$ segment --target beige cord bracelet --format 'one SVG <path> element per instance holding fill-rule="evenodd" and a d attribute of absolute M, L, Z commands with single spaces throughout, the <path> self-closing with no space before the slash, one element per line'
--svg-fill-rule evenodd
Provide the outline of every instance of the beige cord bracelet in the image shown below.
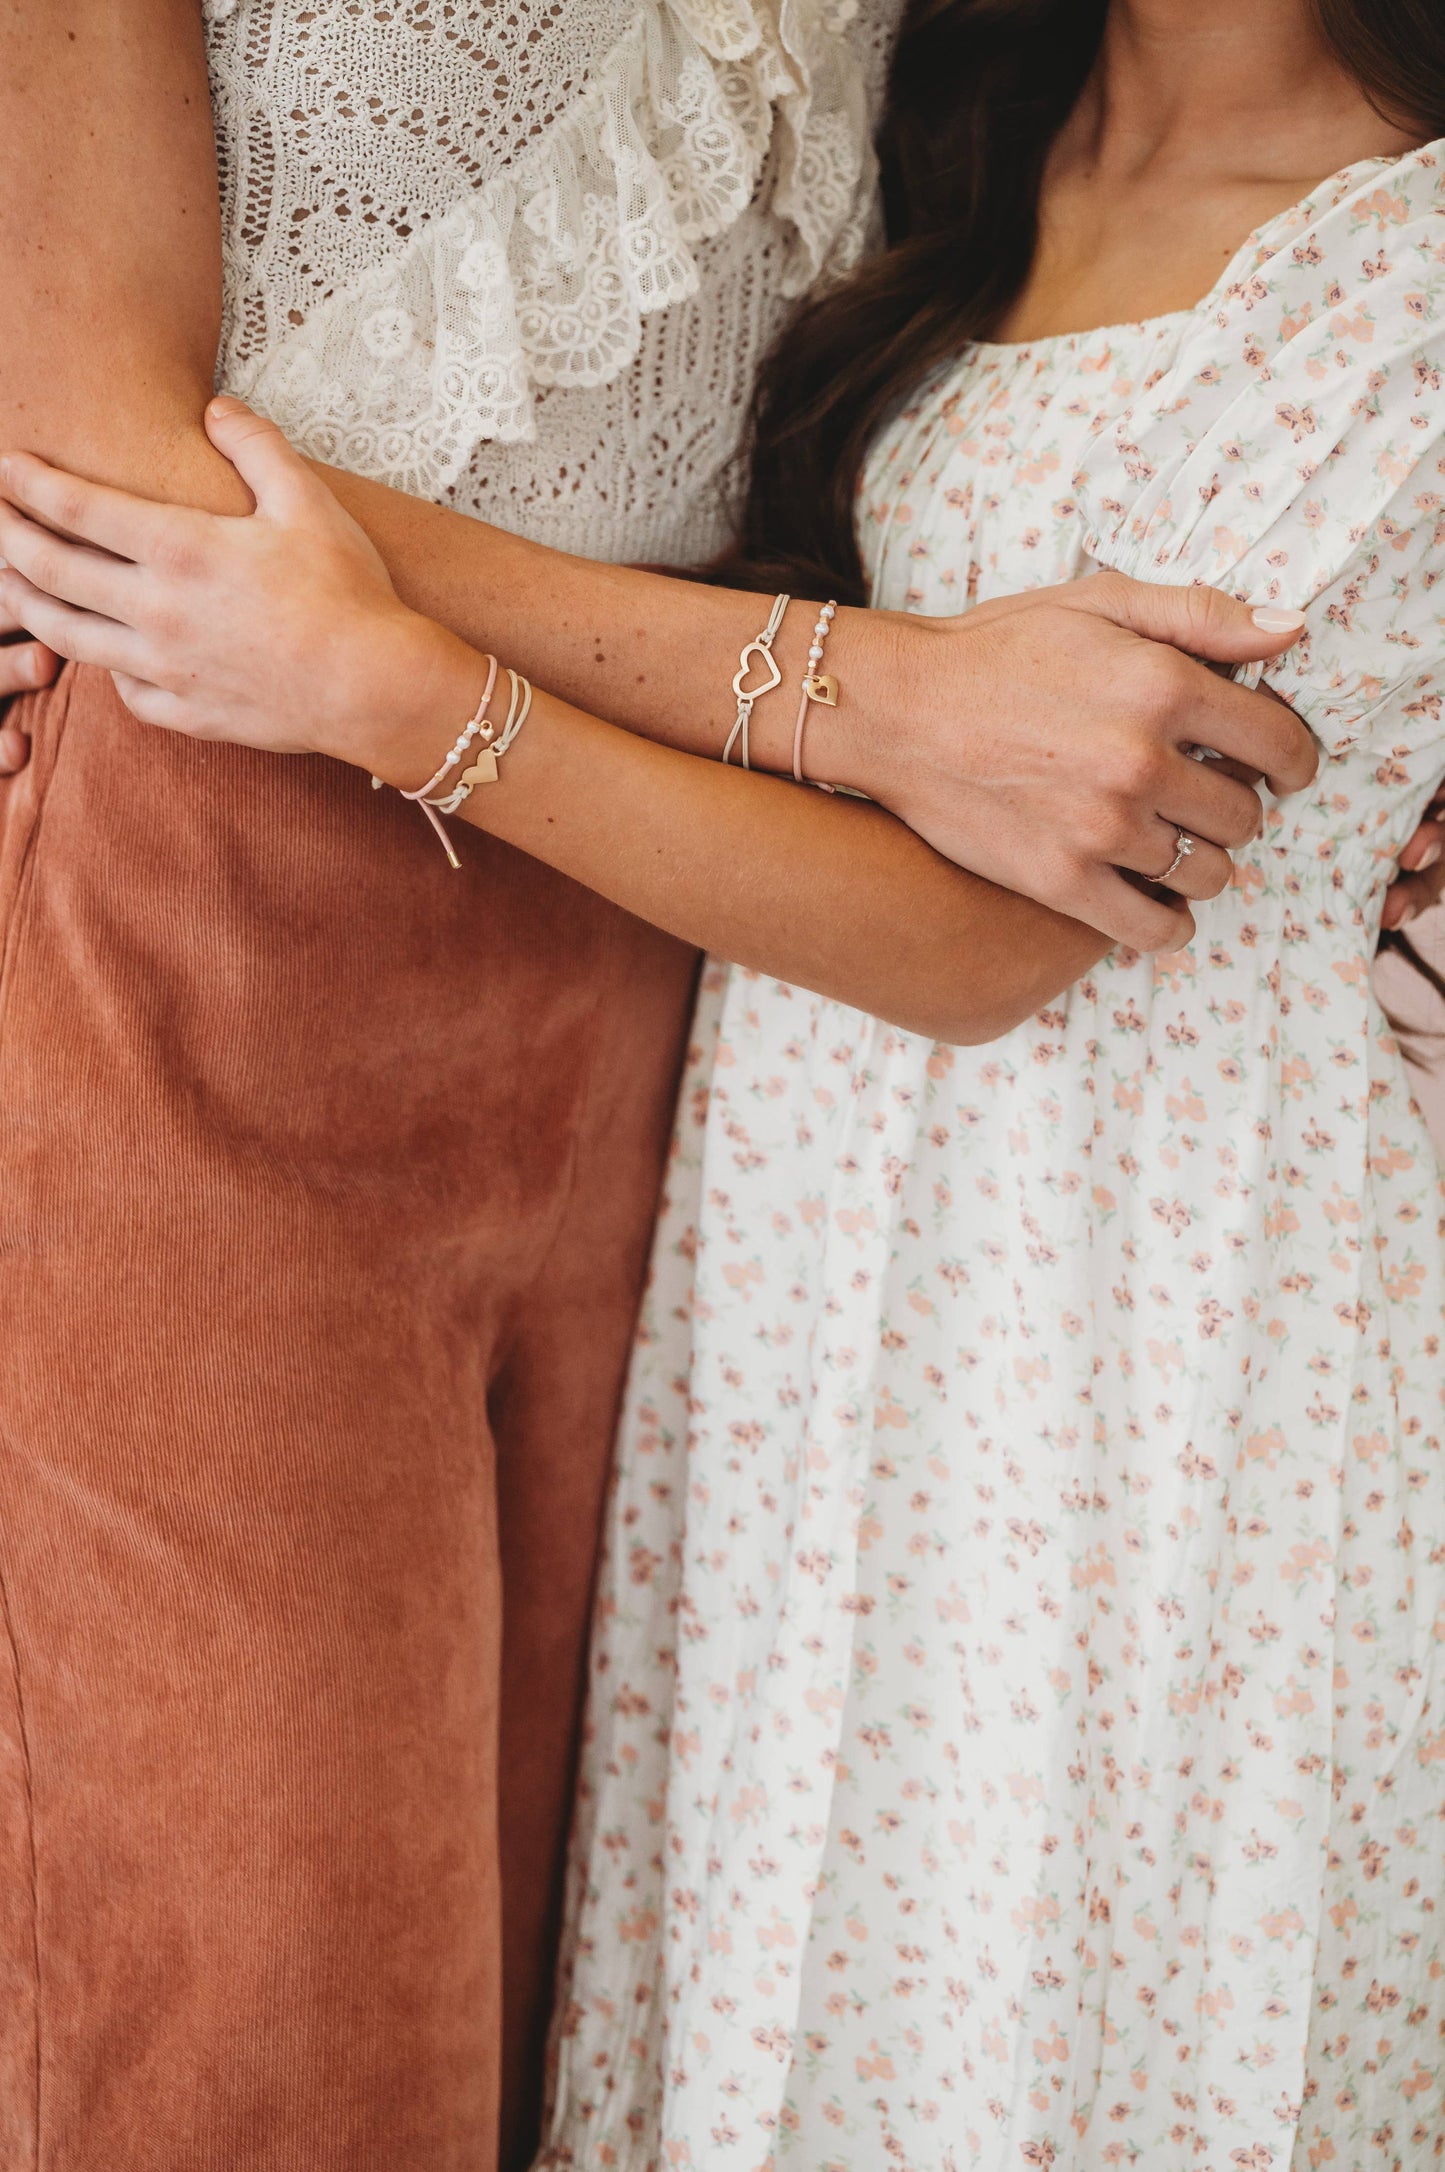
<path fill-rule="evenodd" d="M 507 718 L 499 735 L 487 718 L 499 671 L 496 657 L 487 656 L 488 675 L 480 703 L 434 775 L 419 789 L 401 792 L 402 797 L 419 805 L 438 836 L 454 871 L 461 866 L 441 819 L 457 813 L 476 786 L 497 782 L 500 763 L 526 724 L 533 701 L 533 688 L 527 679 L 509 668 L 510 696 Z M 451 781 L 477 739 L 481 741 L 470 765 Z M 373 788 L 380 788 L 384 780 L 372 776 Z"/>

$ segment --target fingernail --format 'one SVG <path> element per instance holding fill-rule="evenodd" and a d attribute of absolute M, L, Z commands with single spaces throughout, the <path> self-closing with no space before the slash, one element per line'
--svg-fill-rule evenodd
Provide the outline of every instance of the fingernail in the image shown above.
<path fill-rule="evenodd" d="M 1260 630 L 1270 634 L 1302 631 L 1306 623 L 1305 613 L 1281 607 L 1260 607 L 1251 612 L 1253 624 Z"/>
<path fill-rule="evenodd" d="M 1418 863 L 1417 872 L 1425 872 L 1432 868 L 1440 862 L 1444 848 L 1438 842 L 1430 845 L 1422 855 Z"/>

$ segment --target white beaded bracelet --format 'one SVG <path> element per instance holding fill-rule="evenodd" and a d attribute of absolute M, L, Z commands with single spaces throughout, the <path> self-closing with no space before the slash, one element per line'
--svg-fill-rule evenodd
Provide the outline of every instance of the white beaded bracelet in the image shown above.
<path fill-rule="evenodd" d="M 446 797 L 430 799 L 431 787 L 423 788 L 423 793 L 402 795 L 421 799 L 444 815 L 455 815 L 477 784 L 487 784 L 497 781 L 499 763 L 512 746 L 528 718 L 533 698 L 531 683 L 509 667 L 507 671 L 511 692 L 507 718 L 500 735 L 493 738 L 491 725 L 483 723 L 480 735 L 484 743 L 478 750 L 474 761 Z"/>
<path fill-rule="evenodd" d="M 800 703 L 795 728 L 793 755 L 793 777 L 800 784 L 806 782 L 802 765 L 803 741 L 810 707 L 815 703 L 836 708 L 838 692 L 837 680 L 820 672 L 824 650 L 837 610 L 836 601 L 831 600 L 823 606 L 814 628 L 812 642 L 808 654 L 808 669 L 803 679 Z M 836 787 L 813 780 L 818 783 L 818 788 L 831 793 Z"/>
<path fill-rule="evenodd" d="M 500 669 L 495 657 L 487 656 L 488 674 L 479 705 L 433 776 L 419 789 L 401 792 L 402 797 L 419 805 L 438 836 L 454 871 L 461 865 L 440 818 L 457 813 L 477 785 L 497 781 L 500 761 L 515 742 L 529 716 L 533 698 L 531 683 L 508 667 L 511 695 L 507 717 L 499 736 L 487 717 Z M 453 778 L 475 741 L 482 740 L 472 763 Z M 372 786 L 379 790 L 385 780 L 373 775 Z"/>

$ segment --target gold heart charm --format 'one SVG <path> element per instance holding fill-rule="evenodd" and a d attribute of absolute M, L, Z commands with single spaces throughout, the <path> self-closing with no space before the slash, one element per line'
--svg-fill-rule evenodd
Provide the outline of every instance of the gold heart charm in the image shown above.
<path fill-rule="evenodd" d="M 753 640 L 742 653 L 739 670 L 733 681 L 733 692 L 739 703 L 753 704 L 781 684 L 782 675 L 769 647 L 760 640 Z M 754 656 L 765 664 L 770 676 L 766 682 L 750 689 L 744 687 Z"/>
<path fill-rule="evenodd" d="M 804 681 L 804 689 L 809 701 L 834 708 L 837 704 L 838 686 L 836 679 L 828 675 L 812 674 Z"/>
<path fill-rule="evenodd" d="M 499 772 L 497 755 L 490 749 L 484 749 L 478 753 L 476 761 L 462 774 L 461 783 L 469 788 L 497 781 Z"/>

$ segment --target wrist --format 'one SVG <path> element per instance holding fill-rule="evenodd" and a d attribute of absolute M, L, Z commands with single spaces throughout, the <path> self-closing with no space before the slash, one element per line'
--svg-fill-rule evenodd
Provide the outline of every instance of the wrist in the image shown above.
<path fill-rule="evenodd" d="M 791 778 L 803 681 L 814 671 L 833 680 L 837 690 L 836 706 L 811 701 L 803 715 L 802 775 L 806 782 L 840 786 L 881 801 L 891 773 L 900 706 L 899 632 L 911 623 L 894 614 L 840 606 L 822 637 L 817 631 L 822 605 L 795 598 L 772 650 L 782 677 L 779 687 L 759 700 L 750 725 L 751 757 L 753 768 Z M 821 646 L 822 655 L 815 661 L 811 646 Z"/>
<path fill-rule="evenodd" d="M 838 682 L 837 708 L 812 707 L 807 722 L 803 767 L 805 778 L 844 787 L 890 808 L 910 761 L 912 721 L 923 705 L 921 683 L 930 629 L 925 621 L 911 620 L 898 613 L 853 608 L 838 610 L 822 668 Z"/>
<path fill-rule="evenodd" d="M 336 720 L 333 742 L 320 750 L 361 768 L 402 789 L 414 789 L 431 776 L 476 707 L 484 687 L 488 667 L 479 653 L 444 627 L 402 607 L 356 654 L 366 676 Z"/>

